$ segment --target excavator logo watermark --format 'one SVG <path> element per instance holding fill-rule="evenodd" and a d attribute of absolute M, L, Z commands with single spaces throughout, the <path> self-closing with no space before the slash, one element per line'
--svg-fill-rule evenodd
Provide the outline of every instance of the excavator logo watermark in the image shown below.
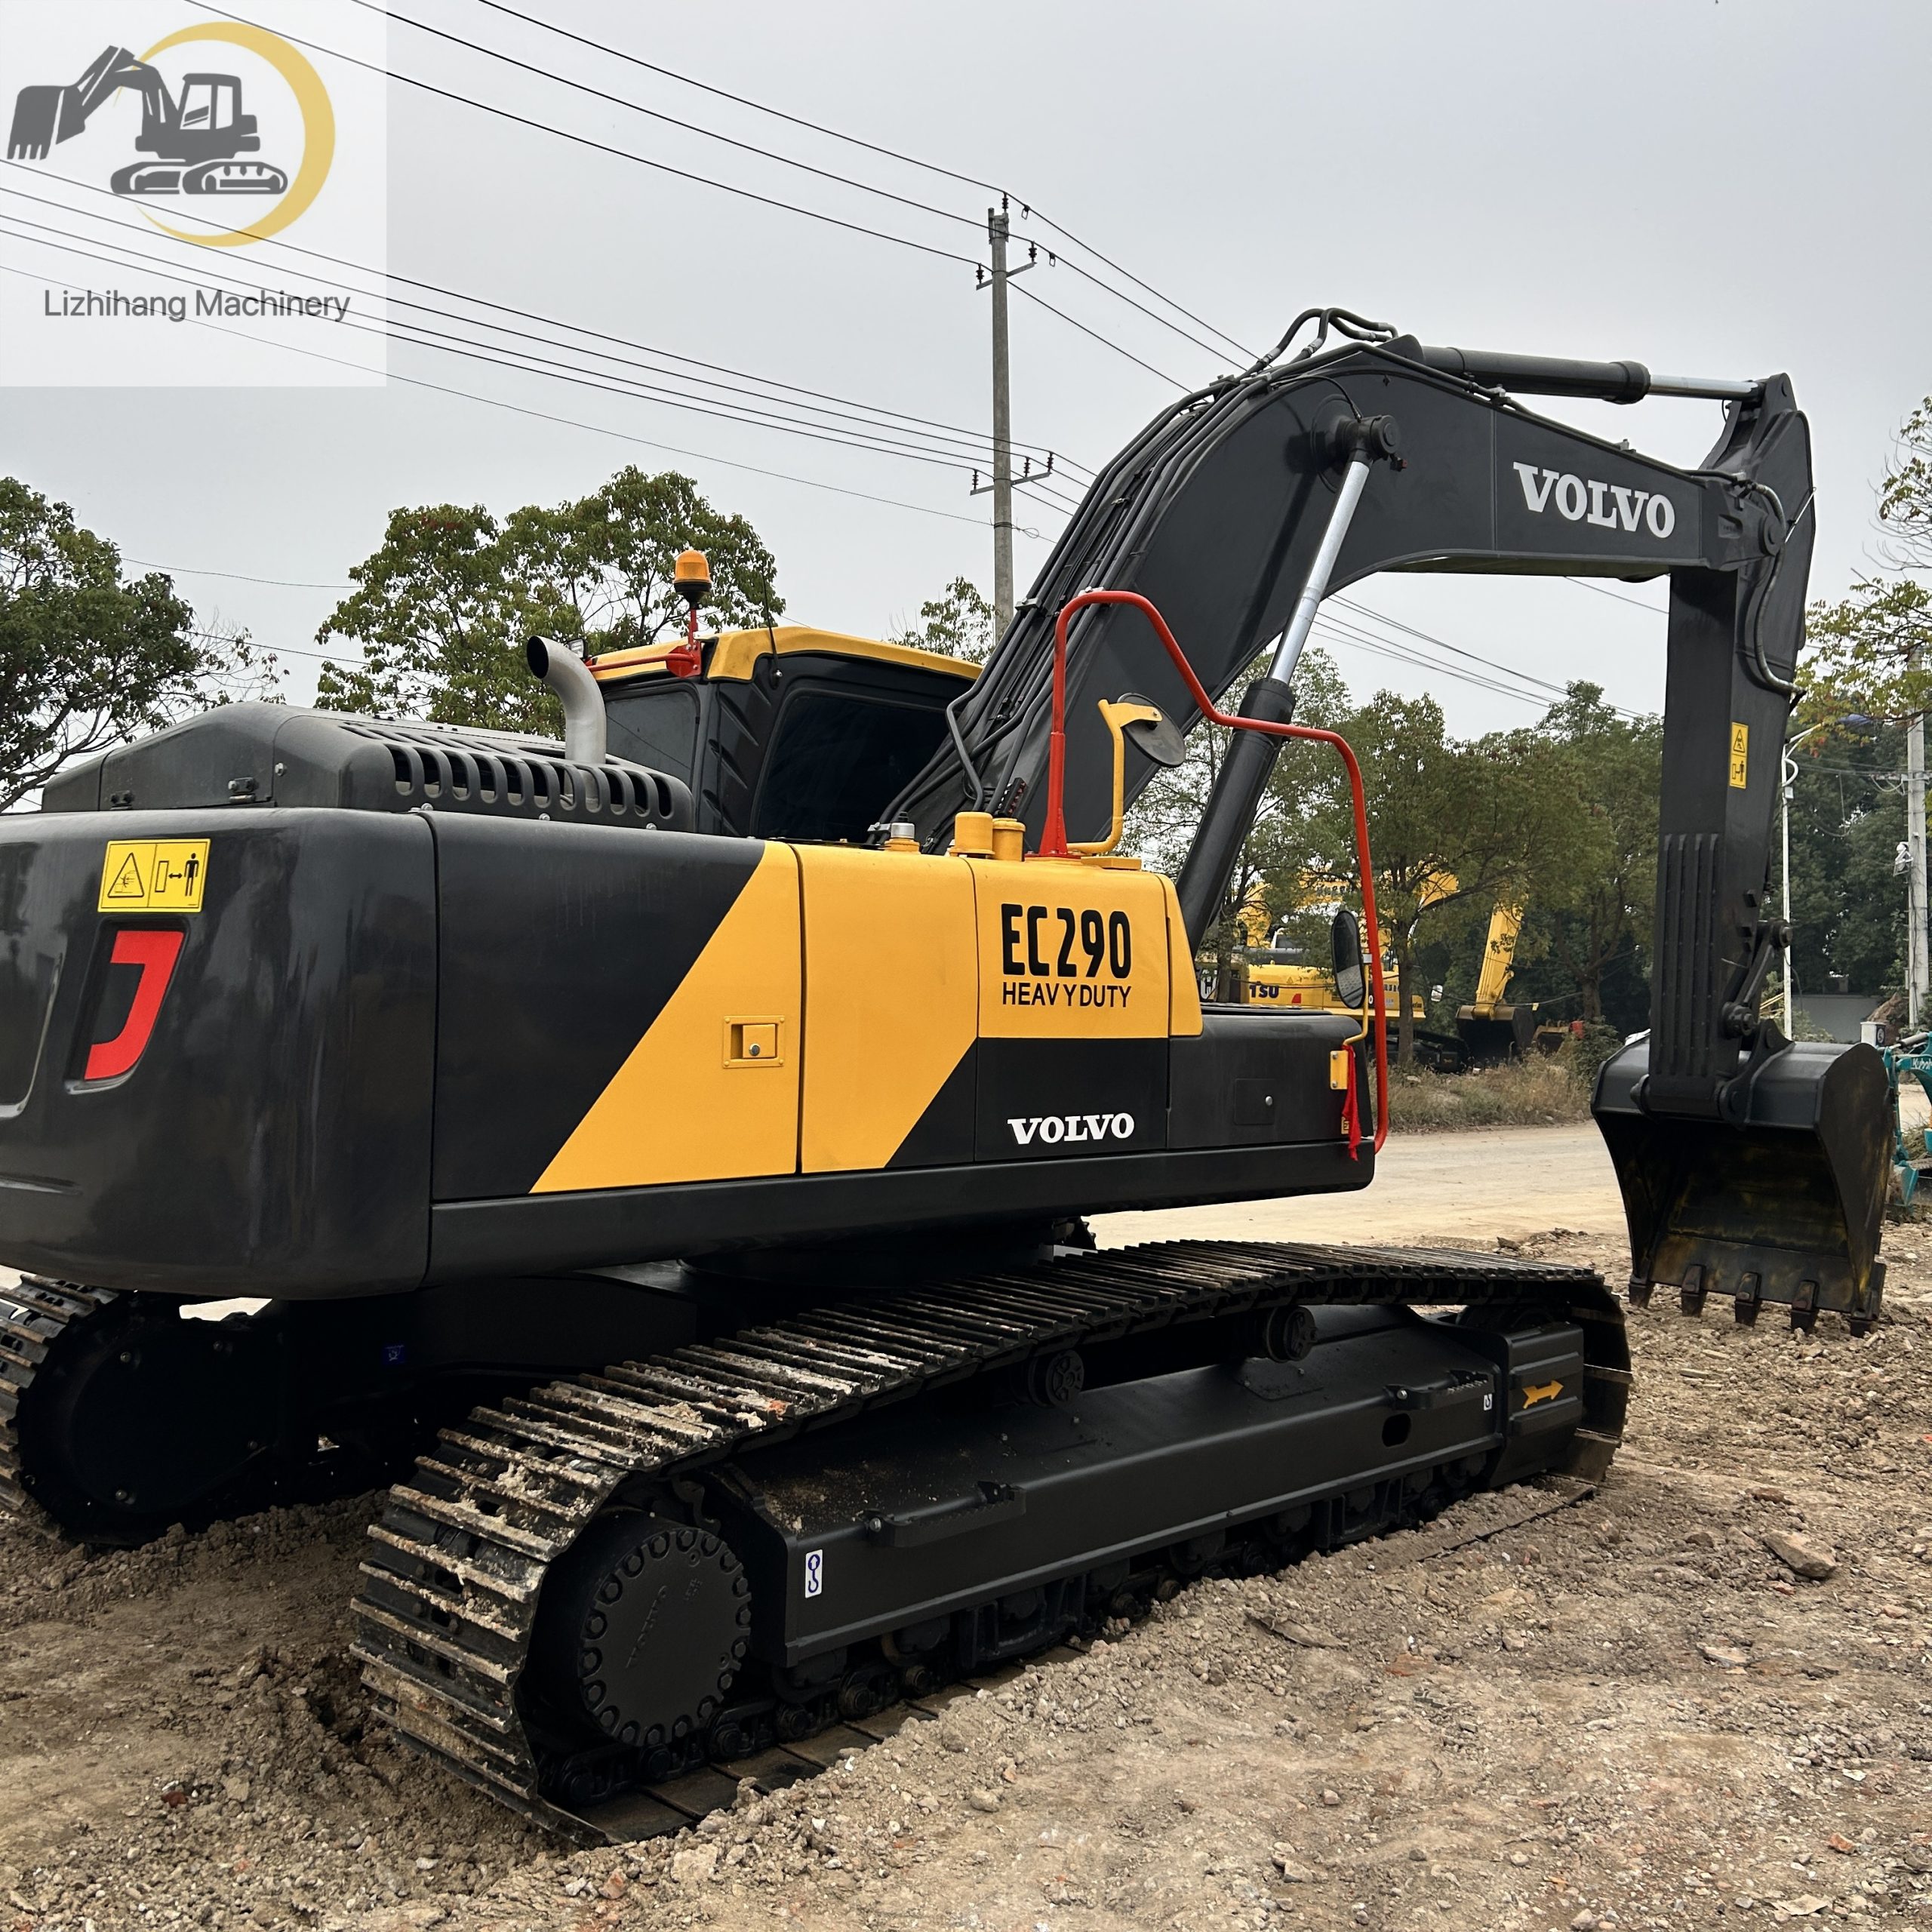
<path fill-rule="evenodd" d="M 13 7 L 0 12 L 0 115 L 11 98 L 2 192 L 21 227 L 22 256 L 0 286 L 0 380 L 14 385 L 339 386 L 386 379 L 386 16 L 348 0 L 262 0 L 248 20 L 208 17 L 181 0 L 103 0 L 85 9 Z"/>
<path fill-rule="evenodd" d="M 1544 515 L 1552 507 L 1564 519 L 1629 534 L 1644 528 L 1660 541 L 1669 539 L 1676 525 L 1676 509 L 1665 494 L 1588 478 L 1518 460 L 1512 465 L 1520 482 L 1526 507 L 1534 514 Z"/>

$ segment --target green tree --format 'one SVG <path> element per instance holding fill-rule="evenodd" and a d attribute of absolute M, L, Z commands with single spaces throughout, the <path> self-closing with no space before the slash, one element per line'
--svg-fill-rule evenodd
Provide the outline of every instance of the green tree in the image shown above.
<path fill-rule="evenodd" d="M 1896 452 L 1878 491 L 1878 512 L 1880 522 L 1890 536 L 1894 561 L 1906 570 L 1932 568 L 1932 397 L 1927 397 L 1908 417 L 1899 432 Z"/>
<path fill-rule="evenodd" d="M 1932 592 L 1910 575 L 1861 579 L 1841 601 L 1813 605 L 1807 617 L 1807 652 L 1801 663 L 1801 680 L 1806 688 L 1802 710 L 1807 724 L 1829 724 L 1860 712 L 1874 718 L 1900 720 L 1932 708 Z"/>
<path fill-rule="evenodd" d="M 1534 855 L 1546 845 L 1565 839 L 1563 789 L 1550 746 L 1533 732 L 1507 734 L 1468 744 L 1448 737 L 1441 707 L 1431 698 L 1409 699 L 1383 691 L 1334 725 L 1352 746 L 1362 768 L 1377 909 L 1398 975 L 1398 1058 L 1407 1065 L 1414 1059 L 1413 1004 L 1419 949 L 1439 931 L 1484 916 L 1499 897 L 1521 894 Z M 1296 830 L 1315 868 L 1337 881 L 1337 898 L 1355 899 L 1360 893 L 1359 866 L 1349 789 L 1338 759 L 1329 758 L 1309 789 L 1306 817 Z"/>
<path fill-rule="evenodd" d="M 906 626 L 893 634 L 891 642 L 961 658 L 975 663 L 984 663 L 995 645 L 993 608 L 969 579 L 957 577 L 938 596 L 921 605 L 918 624 Z"/>
<path fill-rule="evenodd" d="M 1203 937 L 1196 961 L 1218 999 L 1235 997 L 1237 955 L 1249 942 L 1246 921 L 1293 908 L 1274 903 L 1266 890 L 1269 881 L 1297 878 L 1306 854 L 1300 833 L 1308 757 L 1323 755 L 1312 747 L 1286 746 L 1238 855 L 1215 921 Z M 1187 740 L 1187 756 L 1179 767 L 1157 773 L 1131 811 L 1124 843 L 1157 869 L 1174 876 L 1183 864 L 1226 760 L 1234 733 L 1229 728 L 1197 725 Z M 1347 709 L 1348 691 L 1331 658 L 1318 646 L 1309 646 L 1303 654 L 1294 680 L 1299 722 L 1325 726 Z M 1236 710 L 1247 685 L 1263 667 L 1257 659 L 1221 700 L 1223 709 Z"/>
<path fill-rule="evenodd" d="M 1807 650 L 1801 663 L 1801 723 L 1809 729 L 1792 755 L 1798 771 L 1791 804 L 1795 979 L 1799 990 L 1821 989 L 1836 974 L 1856 991 L 1884 991 L 1903 983 L 1906 891 L 1895 855 L 1907 829 L 1900 804 L 1905 724 L 1932 709 L 1932 397 L 1907 417 L 1878 492 L 1877 515 L 1893 571 L 1858 580 L 1842 599 L 1813 605 L 1807 616 Z"/>
<path fill-rule="evenodd" d="M 442 722 L 554 734 L 560 724 L 555 701 L 527 672 L 522 645 L 533 631 L 577 640 L 589 654 L 651 642 L 683 627 L 686 606 L 672 586 L 675 557 L 688 546 L 706 552 L 712 585 L 699 617 L 707 630 L 768 623 L 782 612 L 774 558 L 746 518 L 715 511 L 689 478 L 671 472 L 651 476 L 628 466 L 590 496 L 551 508 L 527 505 L 500 521 L 484 506 L 444 506 L 393 512 L 381 547 L 349 573 L 356 586 L 321 627 L 318 644 L 338 638 L 361 646 L 360 663 L 327 663 L 318 680 L 318 706 L 382 716 L 423 716 Z"/>
<path fill-rule="evenodd" d="M 1524 942 L 1518 953 L 1526 963 L 1545 950 L 1558 969 L 1575 1002 L 1570 1010 L 1588 1022 L 1604 1017 L 1604 977 L 1619 960 L 1641 954 L 1649 944 L 1654 915 L 1662 737 L 1660 721 L 1654 718 L 1626 720 L 1605 703 L 1599 686 L 1579 681 L 1545 716 L 1536 733 L 1549 753 L 1548 775 L 1558 798 L 1554 836 L 1543 835 L 1527 855 L 1523 885 L 1527 915 Z"/>
<path fill-rule="evenodd" d="M 1892 724 L 1875 734 L 1833 729 L 1817 731 L 1795 747 L 1790 811 L 1794 979 L 1800 995 L 1831 990 L 1836 980 L 1845 990 L 1879 993 L 1903 986 L 1906 891 L 1897 869 L 1897 849 L 1907 830 L 1903 801 L 1903 730 Z"/>
<path fill-rule="evenodd" d="M 10 809 L 37 791 L 66 763 L 175 721 L 193 708 L 259 689 L 271 666 L 243 634 L 198 626 L 193 611 L 161 572 L 124 582 L 117 547 L 77 523 L 70 506 L 51 501 L 16 479 L 0 477 L 0 810 Z"/>

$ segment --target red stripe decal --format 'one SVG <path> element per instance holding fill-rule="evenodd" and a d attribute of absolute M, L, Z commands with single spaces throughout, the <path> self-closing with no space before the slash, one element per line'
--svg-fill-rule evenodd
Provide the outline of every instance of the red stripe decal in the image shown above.
<path fill-rule="evenodd" d="M 177 930 L 122 930 L 115 937 L 110 964 L 139 966 L 141 975 L 123 1028 L 114 1038 L 91 1046 L 82 1076 L 88 1081 L 109 1079 L 127 1072 L 136 1065 L 149 1042 L 185 935 Z"/>

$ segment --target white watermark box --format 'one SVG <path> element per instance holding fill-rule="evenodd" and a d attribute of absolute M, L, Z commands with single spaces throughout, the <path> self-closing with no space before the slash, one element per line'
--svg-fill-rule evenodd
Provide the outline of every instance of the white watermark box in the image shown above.
<path fill-rule="evenodd" d="M 0 122 L 7 142 L 0 176 L 0 384 L 13 386 L 355 386 L 380 385 L 386 375 L 386 14 L 352 0 L 251 0 L 245 23 L 186 0 L 84 0 L 58 5 L 14 0 L 0 8 Z"/>

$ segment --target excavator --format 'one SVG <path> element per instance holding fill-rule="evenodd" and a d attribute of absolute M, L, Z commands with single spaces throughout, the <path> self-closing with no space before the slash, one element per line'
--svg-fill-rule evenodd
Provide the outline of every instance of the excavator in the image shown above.
<path fill-rule="evenodd" d="M 126 1542 L 380 1469 L 392 1481 L 363 1563 L 354 1650 L 383 1718 L 422 1756 L 560 1832 L 637 1834 L 687 1815 L 653 1794 L 715 1772 L 757 1777 L 820 1733 L 1138 1614 L 1190 1577 L 1254 1573 L 1420 1521 L 1472 1491 L 1608 1465 L 1632 1382 L 1621 1303 L 1592 1269 L 1377 1242 L 1371 1183 L 1386 1132 L 1386 1018 L 1359 772 L 1344 740 L 1293 720 L 1295 663 L 1324 595 L 1384 568 L 1668 578 L 1671 592 L 1652 1027 L 1602 1069 L 1593 1105 L 1623 1189 L 1633 1297 L 1871 1324 L 1881 1309 L 1887 1081 L 1875 1051 L 1787 1042 L 1762 1010 L 1764 980 L 1788 940 L 1764 884 L 1812 537 L 1809 432 L 1786 377 L 1670 379 L 1640 365 L 1460 350 L 1328 309 L 1302 316 L 1269 356 L 1166 408 L 1102 471 L 983 669 L 775 626 L 585 660 L 539 638 L 528 660 L 561 701 L 561 741 L 247 704 L 224 706 L 74 767 L 0 829 L 0 1259 L 23 1272 L 0 1311 L 0 1493 L 88 1541 Z M 1335 918 L 1334 964 L 1352 1012 L 1297 1013 L 1202 1001 L 1193 961 L 1265 786 L 1339 758 L 1352 788 L 1364 903 Z M 1175 1241 L 1100 1248 L 1088 1220 L 1113 1210 L 1349 1192 L 1364 1243 Z M 1188 857 L 1171 881 L 1121 851 L 1124 809 L 1204 720 L 1234 732 Z M 1547 397 L 1717 399 L 1724 426 L 1703 463 L 1675 467 L 1532 409 Z M 1266 653 L 1234 714 L 1218 701 Z"/>
<path fill-rule="evenodd" d="M 11 159 L 37 161 L 83 131 L 96 111 L 124 87 L 139 91 L 143 105 L 142 125 L 134 146 L 154 159 L 131 163 L 112 174 L 110 186 L 115 195 L 283 194 L 290 185 L 285 171 L 268 163 L 237 158 L 260 152 L 257 117 L 243 112 L 241 79 L 229 74 L 189 73 L 177 102 L 158 71 L 123 47 L 109 46 L 71 85 L 32 85 L 19 91 L 7 149 Z"/>
<path fill-rule="evenodd" d="M 1342 1002 L 1332 971 L 1310 960 L 1308 949 L 1297 942 L 1290 930 L 1278 928 L 1268 935 L 1266 944 L 1243 947 L 1236 957 L 1237 998 L 1251 1004 L 1318 1011 L 1341 1008 Z M 1386 934 L 1379 935 L 1385 960 L 1383 1000 L 1386 1009 L 1395 1011 L 1398 1004 L 1397 976 L 1386 962 Z M 1412 995 L 1412 1015 L 1418 1022 L 1426 1017 L 1426 1007 L 1419 995 Z"/>
<path fill-rule="evenodd" d="M 1521 904 L 1500 901 L 1493 908 L 1486 935 L 1484 955 L 1473 1001 L 1458 1008 L 1456 1033 L 1468 1066 L 1492 1066 L 1521 1058 L 1534 1051 L 1555 1051 L 1568 1036 L 1568 1029 L 1543 1017 L 1540 1002 L 1509 1000 L 1507 996 L 1524 916 Z"/>

